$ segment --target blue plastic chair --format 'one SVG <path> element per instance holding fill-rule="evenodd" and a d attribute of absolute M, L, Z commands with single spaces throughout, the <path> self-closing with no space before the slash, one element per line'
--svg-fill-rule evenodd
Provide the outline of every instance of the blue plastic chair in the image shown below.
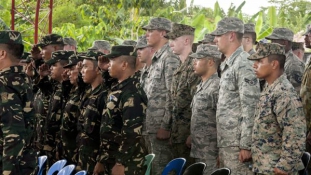
<path fill-rule="evenodd" d="M 42 175 L 43 171 L 46 169 L 46 164 L 47 156 L 42 156 L 38 157 L 38 167 L 39 171 L 38 169 L 38 174 L 36 175 Z"/>
<path fill-rule="evenodd" d="M 71 174 L 75 168 L 75 165 L 71 164 L 72 165 L 68 165 L 63 168 L 59 171 L 57 175 L 71 175 Z"/>
<path fill-rule="evenodd" d="M 49 169 L 47 175 L 53 175 L 53 173 L 57 172 L 58 170 L 58 172 L 66 165 L 67 161 L 64 159 L 62 160 L 60 160 L 54 163 Z"/>
<path fill-rule="evenodd" d="M 162 175 L 167 175 L 174 170 L 176 175 L 181 175 L 182 173 L 183 168 L 186 162 L 186 159 L 182 158 L 178 158 L 171 160 L 166 166 L 162 172 Z"/>
<path fill-rule="evenodd" d="M 87 175 L 87 172 L 83 170 L 78 172 L 74 175 Z"/>
<path fill-rule="evenodd" d="M 149 154 L 145 156 L 145 159 L 144 166 L 147 166 L 147 169 L 145 175 L 150 175 L 151 167 L 152 162 L 155 156 L 155 154 Z"/>
<path fill-rule="evenodd" d="M 228 168 L 222 168 L 218 169 L 211 173 L 211 175 L 230 175 L 231 174 L 231 170 Z"/>

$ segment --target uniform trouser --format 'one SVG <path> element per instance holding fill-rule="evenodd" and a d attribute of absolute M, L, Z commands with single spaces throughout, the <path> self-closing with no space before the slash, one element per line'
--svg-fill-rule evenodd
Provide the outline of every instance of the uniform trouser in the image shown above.
<path fill-rule="evenodd" d="M 190 154 L 191 148 L 188 148 L 185 143 L 172 143 L 172 149 L 173 155 L 174 157 L 172 158 L 179 158 L 181 157 L 186 159 L 186 163 L 184 167 L 184 169 L 194 163 L 195 163 L 195 162 L 194 158 L 190 157 Z"/>
<path fill-rule="evenodd" d="M 155 157 L 152 163 L 152 167 L 151 172 L 152 175 L 161 175 L 162 172 L 166 165 L 172 160 L 173 156 L 171 149 L 171 145 L 169 144 L 169 140 L 159 140 L 156 138 L 156 134 L 148 134 L 149 143 L 145 146 L 151 145 L 151 153 L 155 154 Z"/>
<path fill-rule="evenodd" d="M 217 169 L 217 157 L 213 158 L 215 159 L 209 159 L 199 158 L 195 158 L 195 162 L 202 162 L 206 163 L 206 168 L 203 174 L 204 175 L 209 175 L 214 171 Z"/>
<path fill-rule="evenodd" d="M 253 175 L 253 173 L 249 167 L 250 162 L 242 163 L 239 160 L 239 156 L 240 148 L 238 147 L 226 147 L 224 148 L 219 148 L 219 158 L 220 168 L 221 168 L 225 167 L 230 169 L 231 171 L 231 175 Z"/>

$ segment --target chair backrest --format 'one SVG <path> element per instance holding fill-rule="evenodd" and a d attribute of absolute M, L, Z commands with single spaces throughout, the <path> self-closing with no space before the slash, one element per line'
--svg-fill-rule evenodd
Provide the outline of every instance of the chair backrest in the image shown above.
<path fill-rule="evenodd" d="M 184 158 L 178 158 L 171 160 L 166 166 L 162 172 L 162 175 L 167 175 L 174 170 L 176 175 L 181 175 L 182 171 L 186 161 Z"/>
<path fill-rule="evenodd" d="M 231 170 L 228 168 L 222 168 L 218 169 L 211 173 L 211 175 L 230 175 L 231 174 Z"/>
<path fill-rule="evenodd" d="M 305 168 L 303 170 L 299 170 L 298 173 L 300 175 L 307 175 L 308 173 L 307 174 L 307 169 L 310 159 L 310 153 L 306 152 L 304 152 L 301 158 L 302 162 L 303 163 Z"/>
<path fill-rule="evenodd" d="M 144 166 L 147 166 L 147 169 L 145 175 L 150 175 L 151 168 L 151 164 L 155 156 L 155 154 L 149 154 L 145 156 L 145 159 Z"/>
<path fill-rule="evenodd" d="M 57 175 L 71 175 L 71 174 L 75 168 L 75 165 L 71 164 L 72 165 L 68 165 L 63 168 L 59 171 Z"/>
<path fill-rule="evenodd" d="M 68 162 L 64 159 L 62 160 L 60 160 L 54 163 L 49 169 L 47 175 L 53 175 L 53 173 L 54 173 L 61 170 L 66 164 Z"/>
<path fill-rule="evenodd" d="M 43 171 L 46 169 L 46 164 L 47 156 L 42 156 L 38 157 L 38 167 L 39 171 L 38 169 L 38 174 L 36 175 L 42 175 Z"/>
<path fill-rule="evenodd" d="M 78 172 L 74 175 L 87 175 L 87 172 L 83 170 Z"/>
<path fill-rule="evenodd" d="M 186 168 L 186 169 L 183 174 L 184 175 L 203 175 L 204 171 L 206 167 L 206 163 L 200 162 L 196 162 L 198 163 L 195 163 Z"/>

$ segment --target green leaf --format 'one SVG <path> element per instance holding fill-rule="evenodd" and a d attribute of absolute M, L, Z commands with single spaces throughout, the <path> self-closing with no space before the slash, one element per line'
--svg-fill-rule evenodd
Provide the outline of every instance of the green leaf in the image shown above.
<path fill-rule="evenodd" d="M 263 14 L 261 11 L 258 15 L 257 20 L 255 27 L 255 29 L 256 33 L 260 33 L 261 30 L 263 25 Z"/>
<path fill-rule="evenodd" d="M 264 31 L 257 36 L 257 40 L 263 39 L 264 38 L 272 33 L 273 29 L 270 27 Z"/>
<path fill-rule="evenodd" d="M 269 23 L 270 27 L 274 28 L 276 26 L 277 22 L 276 8 L 273 6 L 272 6 L 268 8 L 268 13 Z"/>

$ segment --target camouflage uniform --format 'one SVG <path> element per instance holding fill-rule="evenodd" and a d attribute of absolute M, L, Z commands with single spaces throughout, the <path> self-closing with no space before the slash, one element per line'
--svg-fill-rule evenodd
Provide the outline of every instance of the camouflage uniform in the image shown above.
<path fill-rule="evenodd" d="M 190 149 L 185 145 L 187 138 L 190 134 L 191 109 L 190 106 L 191 101 L 196 90 L 196 87 L 199 82 L 199 77 L 194 74 L 193 67 L 193 62 L 194 58 L 188 56 L 188 57 L 176 70 L 173 75 L 171 89 L 171 98 L 173 103 L 172 114 L 172 123 L 171 136 L 170 140 L 172 144 L 172 149 L 174 157 L 175 158 L 183 157 L 187 159 L 186 166 L 188 166 L 194 163 L 194 159 L 190 157 Z M 166 35 L 171 40 L 178 38 L 185 35 L 190 35 L 194 36 L 195 29 L 190 26 L 182 24 L 173 23 L 171 32 Z"/>
<path fill-rule="evenodd" d="M 105 40 L 96 40 L 95 42 L 94 40 L 92 47 L 87 49 L 90 51 L 90 50 L 95 51 L 106 50 L 110 51 L 111 47 L 109 42 Z"/>
<path fill-rule="evenodd" d="M 277 168 L 287 173 L 295 173 L 304 168 L 301 159 L 303 153 L 305 148 L 305 133 L 306 131 L 305 120 L 301 102 L 292 85 L 287 79 L 284 73 L 271 84 L 265 87 L 264 91 L 261 94 L 260 100 L 256 108 L 252 139 L 252 148 L 253 170 L 255 173 L 266 174 L 274 174 L 274 168 Z M 266 57 L 272 54 L 285 55 L 284 47 L 278 44 L 273 44 L 267 43 L 259 46 L 256 54 L 252 55 L 249 59 L 256 60 Z"/>
<path fill-rule="evenodd" d="M 124 40 L 121 45 L 135 46 L 136 46 L 137 42 L 133 40 Z"/>
<path fill-rule="evenodd" d="M 172 53 L 167 43 L 155 53 L 152 59 L 152 63 L 149 70 L 149 73 L 145 81 L 146 90 L 146 94 L 148 98 L 148 104 L 146 112 L 146 127 L 152 147 L 152 152 L 157 155 L 153 161 L 152 174 L 155 175 L 161 174 L 162 171 L 166 165 L 172 158 L 172 154 L 168 140 L 159 140 L 156 138 L 156 134 L 159 129 L 162 128 L 166 130 L 171 130 L 172 108 L 172 102 L 170 96 L 170 92 L 173 74 L 173 72 L 180 66 L 180 62 L 177 56 Z M 151 29 L 160 29 L 170 31 L 171 27 L 170 21 L 164 18 L 152 18 L 147 26 L 142 28 L 146 30 Z"/>
<path fill-rule="evenodd" d="M 255 26 L 254 24 L 244 24 L 244 34 L 248 34 L 246 33 L 250 34 L 254 34 L 255 33 L 256 35 Z M 251 55 L 255 53 L 256 51 L 255 52 L 254 48 L 253 48 L 247 52 Z"/>
<path fill-rule="evenodd" d="M 61 153 L 60 134 L 60 129 L 63 116 L 64 112 L 64 107 L 68 99 L 68 95 L 70 91 L 71 87 L 69 80 L 67 81 L 59 82 L 55 82 L 53 88 L 53 92 L 50 99 L 47 116 L 44 127 L 45 128 L 44 139 L 44 144 L 43 149 L 48 157 L 49 161 L 48 162 L 50 166 L 58 160 L 55 153 Z M 74 51 L 56 51 L 52 53 L 52 58 L 45 63 L 50 66 L 62 60 L 68 61 L 69 57 L 74 54 Z"/>
<path fill-rule="evenodd" d="M 209 34 L 205 34 L 203 39 L 198 42 L 200 44 L 213 44 L 214 46 L 213 42 L 214 44 L 214 39 L 215 37 Z"/>
<path fill-rule="evenodd" d="M 218 154 L 217 141 L 216 118 L 216 111 L 217 107 L 216 105 L 218 100 L 219 82 L 220 80 L 216 71 L 209 79 L 199 84 L 192 100 L 191 106 L 192 110 L 191 125 L 191 149 L 190 156 L 196 159 L 196 162 L 204 162 L 207 166 L 205 170 L 205 175 L 209 174 L 216 169 L 216 165 Z M 216 46 L 205 45 L 201 45 L 202 47 L 194 54 L 189 55 L 197 59 L 211 58 L 216 59 L 221 59 L 221 54 Z"/>
<path fill-rule="evenodd" d="M 296 90 L 296 91 L 299 95 L 300 91 L 303 73 L 305 66 L 303 62 L 294 54 L 293 53 L 291 49 L 286 53 L 286 60 L 284 69 L 288 79 L 292 84 Z M 294 34 L 290 29 L 284 28 L 275 28 L 272 34 L 266 37 L 266 39 L 272 40 L 276 39 L 281 40 L 286 40 L 292 42 L 293 40 Z"/>
<path fill-rule="evenodd" d="M 34 133 L 33 127 L 35 118 L 35 112 L 33 108 L 33 94 L 29 77 L 24 72 L 22 66 L 12 66 L 4 68 L 0 71 L 0 104 L 1 108 L 0 115 L 1 119 L 0 150 L 1 151 L 0 158 L 0 170 L 2 175 L 13 175 L 32 174 L 36 166 L 36 155 L 34 150 L 31 145 L 31 140 Z M 22 45 L 22 37 L 20 33 L 16 31 L 0 31 L 0 44 L 6 44 L 13 43 Z"/>
<path fill-rule="evenodd" d="M 253 174 L 248 168 L 248 163 L 242 163 L 238 160 L 240 149 L 249 150 L 251 149 L 251 137 L 253 124 L 255 105 L 259 97 L 260 90 L 259 86 L 259 82 L 254 73 L 251 62 L 246 58 L 250 55 L 244 51 L 241 45 L 232 55 L 225 59 L 220 66 L 221 74 L 219 96 L 216 115 L 217 123 L 217 139 L 219 150 L 219 155 L 220 167 L 227 167 L 231 169 L 233 175 L 238 174 Z M 222 35 L 230 31 L 241 33 L 244 33 L 244 26 L 242 21 L 236 18 L 228 17 L 230 18 L 225 18 L 218 22 L 216 31 L 212 32 L 212 35 Z"/>

